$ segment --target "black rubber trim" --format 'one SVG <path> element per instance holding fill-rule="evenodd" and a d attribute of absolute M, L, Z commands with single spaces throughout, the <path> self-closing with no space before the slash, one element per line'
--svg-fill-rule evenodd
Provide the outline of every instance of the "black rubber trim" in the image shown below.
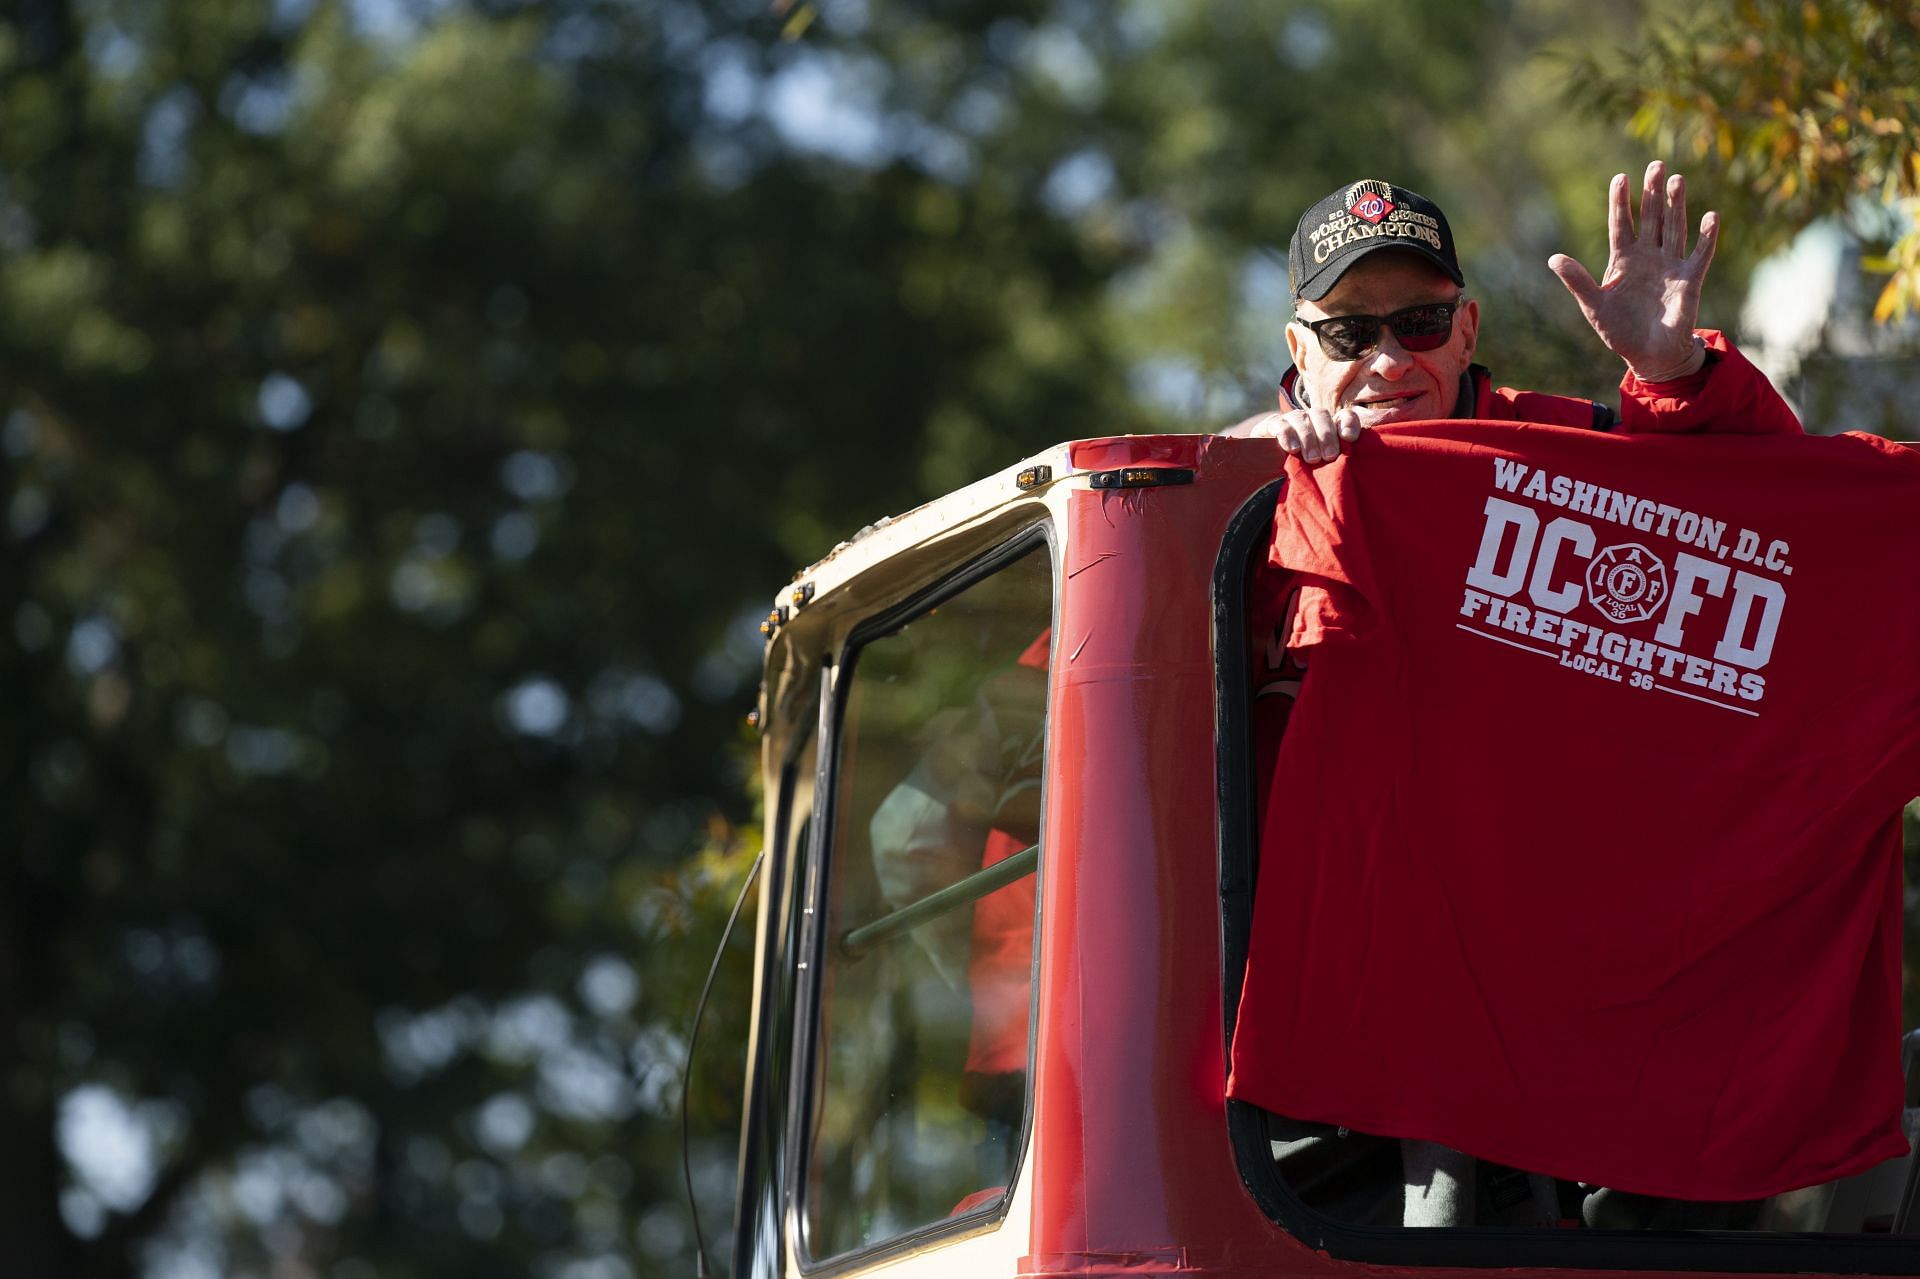
<path fill-rule="evenodd" d="M 1802 1274 L 1920 1274 L 1920 1237 L 1888 1235 L 1463 1228 L 1415 1230 L 1347 1225 L 1310 1209 L 1291 1193 L 1273 1161 L 1267 1130 L 1268 1111 L 1230 1099 L 1226 1105 L 1229 1136 L 1242 1182 L 1263 1213 L 1302 1242 L 1339 1260 L 1394 1266 L 1460 1267 L 1481 1270 L 1528 1268 Z M 1263 546 L 1283 482 L 1277 481 L 1253 495 L 1229 523 L 1214 574 L 1219 890 L 1222 901 L 1223 1031 L 1230 1044 L 1250 937 L 1257 854 L 1248 686 L 1245 592 L 1250 556 Z"/>
<path fill-rule="evenodd" d="M 831 833 L 836 816 L 840 725 L 860 648 L 871 640 L 892 631 L 1003 568 L 1040 545 L 1047 548 L 1052 579 L 1050 622 L 1057 648 L 1061 568 L 1059 551 L 1051 520 L 1042 519 L 990 551 L 855 627 L 832 668 L 831 696 L 822 698 L 819 763 L 808 864 L 811 880 L 802 899 L 810 911 L 799 950 L 810 970 L 797 984 L 787 1162 L 784 1171 L 782 1221 L 798 1221 L 804 1210 L 798 1195 L 810 1154 L 812 1099 L 817 1083 L 819 979 L 826 940 L 827 866 L 831 859 Z M 1035 999 L 1029 998 L 1029 1053 L 1025 1106 L 1006 1194 L 992 1205 L 890 1237 L 869 1246 L 817 1260 L 807 1256 L 803 1238 L 792 1259 L 801 1273 L 811 1276 L 863 1268 L 917 1250 L 945 1237 L 971 1234 L 1005 1219 L 1024 1170 L 1021 1161 L 1030 1141 L 1033 1118 Z M 1034 971 L 1037 991 L 1039 913 L 1044 904 L 1045 878 L 1036 884 Z M 1044 778 L 1053 750 L 1050 734 L 1041 765 Z M 1048 799 L 1043 789 L 1040 828 L 1045 829 Z"/>
<path fill-rule="evenodd" d="M 744 1279 L 752 1274 L 760 1227 L 761 1173 L 768 1156 L 762 1112 L 772 1103 L 774 1038 L 779 1029 L 784 965 L 792 959 L 787 942 L 790 917 L 800 906 L 793 898 L 792 880 L 803 868 L 792 866 L 785 855 L 769 857 L 761 889 L 768 908 L 767 954 L 755 956 L 762 993 L 755 1017 L 762 1032 L 755 1037 L 755 1053 L 748 1063 L 741 1155 L 737 1175 L 735 1205 L 735 1235 L 730 1274 Z M 799 761 L 818 734 L 819 690 L 815 691 L 815 727 L 796 738 L 783 765 L 768 848 L 784 853 L 790 846 L 794 793 Z M 775 1258 L 780 1258 L 783 1234 L 776 1226 L 771 1244 Z M 777 1183 L 773 1188 L 776 1206 L 781 1200 Z M 786 1110 L 788 1099 L 782 1096 L 777 1102 Z"/>
<path fill-rule="evenodd" d="M 1274 480 L 1250 497 L 1229 522 L 1215 569 L 1213 611 L 1216 683 L 1217 763 L 1216 773 L 1219 850 L 1219 892 L 1222 905 L 1224 994 L 1224 1034 L 1229 1048 L 1240 995 L 1240 980 L 1250 940 L 1257 832 L 1253 829 L 1254 813 L 1246 626 L 1246 582 L 1253 549 L 1265 547 L 1283 480 Z"/>

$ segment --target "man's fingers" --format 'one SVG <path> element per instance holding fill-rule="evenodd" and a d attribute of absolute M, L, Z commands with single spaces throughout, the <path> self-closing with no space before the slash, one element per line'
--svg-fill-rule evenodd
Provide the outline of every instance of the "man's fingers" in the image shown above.
<path fill-rule="evenodd" d="M 1323 409 L 1314 408 L 1265 413 L 1228 428 L 1220 434 L 1236 437 L 1277 439 L 1285 451 L 1309 462 L 1328 460 L 1339 455 L 1341 442 L 1357 439 L 1362 428 L 1357 416 L 1344 408 L 1334 415 Z"/>
<path fill-rule="evenodd" d="M 1327 415 L 1324 409 L 1308 409 L 1298 414 L 1301 443 L 1300 455 L 1304 461 L 1317 462 L 1325 456 L 1325 428 Z"/>
<path fill-rule="evenodd" d="M 1339 451 L 1339 431 L 1325 409 L 1314 408 L 1306 410 L 1299 410 L 1283 415 L 1283 425 L 1279 433 L 1283 448 L 1308 462 L 1316 462 L 1336 456 Z"/>
<path fill-rule="evenodd" d="M 1626 247 L 1632 237 L 1628 193 L 1628 181 L 1626 173 L 1617 173 L 1610 182 L 1608 202 L 1608 232 L 1610 257 L 1618 257 Z"/>
<path fill-rule="evenodd" d="M 1656 160 L 1649 163 L 1643 179 L 1638 227 L 1638 238 L 1643 244 L 1659 245 L 1663 221 L 1662 197 L 1663 161 Z"/>
<path fill-rule="evenodd" d="M 1686 206 L 1685 181 L 1683 175 L 1675 173 L 1667 179 L 1666 188 L 1665 219 L 1662 235 L 1662 242 L 1667 251 L 1677 257 L 1684 256 L 1688 229 Z"/>
<path fill-rule="evenodd" d="M 1690 267 L 1697 278 L 1703 278 L 1714 256 L 1719 228 L 1717 212 L 1709 211 L 1701 218 L 1698 241 L 1689 259 Z"/>
<path fill-rule="evenodd" d="M 1600 287 L 1581 263 L 1566 254 L 1556 254 L 1549 258 L 1548 266 L 1583 308 L 1591 309 L 1598 299 Z"/>
<path fill-rule="evenodd" d="M 1341 450 L 1341 433 L 1340 428 L 1333 415 L 1324 410 L 1314 410 L 1312 414 L 1314 431 L 1318 441 L 1318 460 L 1329 460 L 1338 456 Z"/>

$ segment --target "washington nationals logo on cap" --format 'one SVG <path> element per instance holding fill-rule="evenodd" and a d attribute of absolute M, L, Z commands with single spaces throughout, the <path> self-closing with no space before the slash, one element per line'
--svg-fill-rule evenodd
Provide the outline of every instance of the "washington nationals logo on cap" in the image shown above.
<path fill-rule="evenodd" d="M 1646 547 L 1636 543 L 1608 546 L 1591 561 L 1586 576 L 1589 600 L 1601 613 L 1617 623 L 1647 621 L 1666 598 L 1669 590 L 1666 565 Z"/>
<path fill-rule="evenodd" d="M 1345 199 L 1349 213 L 1370 224 L 1378 224 L 1396 207 L 1392 199 L 1392 189 L 1389 184 L 1375 180 L 1367 180 L 1355 184 L 1347 190 Z"/>

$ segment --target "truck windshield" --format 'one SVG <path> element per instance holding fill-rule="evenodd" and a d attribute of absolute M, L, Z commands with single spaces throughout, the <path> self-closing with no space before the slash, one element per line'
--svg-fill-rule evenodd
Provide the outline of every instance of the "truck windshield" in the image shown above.
<path fill-rule="evenodd" d="M 1052 599 L 1050 551 L 1037 541 L 958 591 L 856 643 L 844 664 L 834 746 L 830 827 L 818 900 L 822 935 L 803 1211 L 807 1252 L 816 1259 L 836 1256 L 995 1210 L 1013 1179 L 1026 1109 L 1038 834 Z"/>

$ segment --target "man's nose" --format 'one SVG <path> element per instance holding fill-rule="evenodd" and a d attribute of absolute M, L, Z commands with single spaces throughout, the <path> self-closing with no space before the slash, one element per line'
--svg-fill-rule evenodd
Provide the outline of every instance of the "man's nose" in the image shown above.
<path fill-rule="evenodd" d="M 1378 348 L 1369 358 L 1369 369 L 1389 381 L 1397 380 L 1415 367 L 1412 358 L 1389 327 L 1382 324 Z"/>

